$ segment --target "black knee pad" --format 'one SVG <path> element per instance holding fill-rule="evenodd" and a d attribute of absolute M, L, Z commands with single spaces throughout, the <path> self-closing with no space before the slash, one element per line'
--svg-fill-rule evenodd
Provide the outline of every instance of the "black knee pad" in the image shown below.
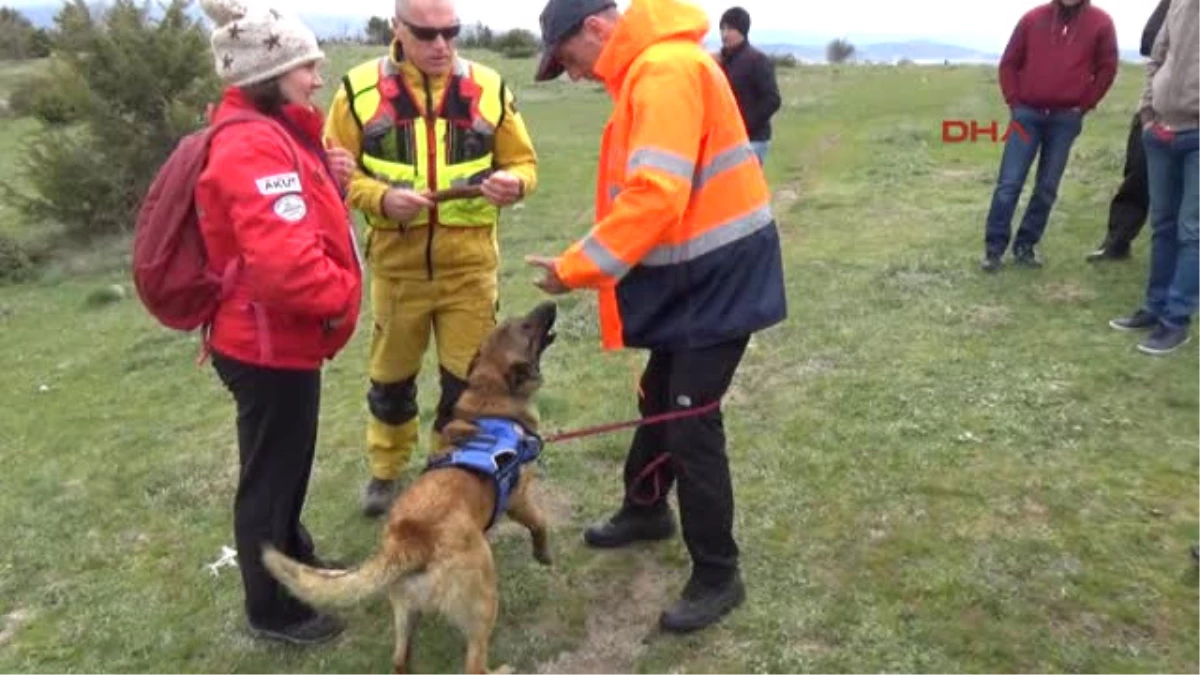
<path fill-rule="evenodd" d="M 418 416 L 417 393 L 415 378 L 411 378 L 397 383 L 382 383 L 372 380 L 370 389 L 367 396 L 369 409 L 373 416 L 384 423 L 395 426 L 403 424 Z"/>
<path fill-rule="evenodd" d="M 467 386 L 467 382 L 455 376 L 444 368 L 440 368 L 440 374 L 441 394 L 437 408 L 437 414 L 434 424 L 434 430 L 440 432 L 451 419 L 454 407 Z"/>

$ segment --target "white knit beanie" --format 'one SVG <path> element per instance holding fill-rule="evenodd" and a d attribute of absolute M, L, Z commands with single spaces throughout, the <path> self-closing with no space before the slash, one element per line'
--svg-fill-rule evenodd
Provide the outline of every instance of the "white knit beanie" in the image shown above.
<path fill-rule="evenodd" d="M 263 81 L 282 74 L 299 65 L 325 58 L 314 33 L 296 17 L 287 12 L 265 6 L 254 5 L 244 0 L 201 0 L 202 9 L 217 25 L 210 38 L 217 75 L 229 85 L 243 86 Z"/>

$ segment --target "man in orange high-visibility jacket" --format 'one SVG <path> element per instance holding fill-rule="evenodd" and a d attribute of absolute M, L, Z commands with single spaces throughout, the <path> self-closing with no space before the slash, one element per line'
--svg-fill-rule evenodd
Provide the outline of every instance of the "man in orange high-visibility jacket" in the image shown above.
<path fill-rule="evenodd" d="M 583 78 L 602 82 L 616 103 L 602 139 L 595 225 L 589 234 L 557 258 L 530 257 L 529 262 L 546 270 L 537 284 L 551 295 L 581 288 L 597 289 L 604 348 L 636 347 L 651 350 L 641 381 L 639 408 L 643 416 L 718 403 L 726 391 L 753 333 L 784 321 L 786 310 L 780 241 L 763 172 L 750 145 L 734 95 L 718 63 L 701 46 L 709 25 L 703 10 L 682 0 L 634 0 L 622 15 L 611 0 L 550 0 L 541 17 L 544 52 L 536 77 L 540 81 L 555 78 L 565 70 L 574 81 Z M 682 633 L 715 623 L 745 599 L 733 530 L 734 504 L 721 413 L 718 407 L 707 413 L 637 429 L 624 468 L 625 503 L 608 521 L 588 529 L 584 541 L 595 547 L 617 547 L 639 540 L 664 539 L 675 531 L 666 495 L 676 481 L 683 535 L 692 559 L 692 574 L 680 600 L 659 618 L 663 629 Z"/>

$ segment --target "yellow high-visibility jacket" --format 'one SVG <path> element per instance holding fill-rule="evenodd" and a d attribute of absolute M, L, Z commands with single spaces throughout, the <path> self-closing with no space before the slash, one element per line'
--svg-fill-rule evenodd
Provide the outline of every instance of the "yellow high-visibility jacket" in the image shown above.
<path fill-rule="evenodd" d="M 520 178 L 525 197 L 537 188 L 536 153 L 512 92 L 495 70 L 458 56 L 450 74 L 431 78 L 402 57 L 396 43 L 388 56 L 355 66 L 342 78 L 327 115 L 325 139 L 359 157 L 359 165 L 349 189 L 349 204 L 363 213 L 370 227 L 367 248 L 371 272 L 395 278 L 432 279 L 436 276 L 475 271 L 494 271 L 499 261 L 495 234 L 500 210 L 482 198 L 445 202 L 423 211 L 409 223 L 398 223 L 383 216 L 382 200 L 390 186 L 408 187 L 420 192 L 479 182 L 492 170 L 505 170 Z"/>

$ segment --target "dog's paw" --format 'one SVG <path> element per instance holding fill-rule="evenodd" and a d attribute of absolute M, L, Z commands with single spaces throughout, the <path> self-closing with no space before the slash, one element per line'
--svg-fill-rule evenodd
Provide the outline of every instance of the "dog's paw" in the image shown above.
<path fill-rule="evenodd" d="M 533 559 L 539 562 L 546 566 L 554 565 L 554 557 L 550 553 L 550 541 L 545 536 L 539 537 L 534 536 L 533 541 Z"/>
<path fill-rule="evenodd" d="M 511 675 L 515 672 L 510 665 L 505 664 L 498 667 L 489 671 L 490 674 L 495 675 Z"/>

